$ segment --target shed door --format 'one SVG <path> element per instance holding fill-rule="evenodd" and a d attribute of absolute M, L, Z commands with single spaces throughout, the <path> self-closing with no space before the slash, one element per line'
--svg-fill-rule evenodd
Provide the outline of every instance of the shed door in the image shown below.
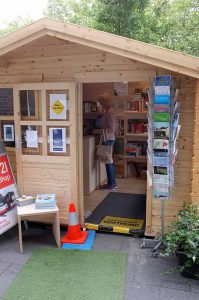
<path fill-rule="evenodd" d="M 75 203 L 78 211 L 77 195 L 78 187 L 77 164 L 77 151 L 76 142 L 77 138 L 76 97 L 76 87 L 75 83 L 36 83 L 32 84 L 23 84 L 15 86 L 14 95 L 14 105 L 15 123 L 17 166 L 17 181 L 21 194 L 31 195 L 35 195 L 39 193 L 55 193 L 60 211 L 60 220 L 61 224 L 67 224 L 68 205 L 71 200 Z"/>

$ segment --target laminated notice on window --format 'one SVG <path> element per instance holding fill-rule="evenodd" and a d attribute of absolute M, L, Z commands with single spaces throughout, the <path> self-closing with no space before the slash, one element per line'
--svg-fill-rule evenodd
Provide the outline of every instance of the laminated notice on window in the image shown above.
<path fill-rule="evenodd" d="M 68 109 L 67 104 L 68 106 L 67 95 L 65 94 L 50 94 L 50 119 L 61 120 L 66 120 L 66 112 Z"/>
<path fill-rule="evenodd" d="M 26 138 L 27 148 L 38 148 L 38 134 L 36 130 L 26 130 Z"/>

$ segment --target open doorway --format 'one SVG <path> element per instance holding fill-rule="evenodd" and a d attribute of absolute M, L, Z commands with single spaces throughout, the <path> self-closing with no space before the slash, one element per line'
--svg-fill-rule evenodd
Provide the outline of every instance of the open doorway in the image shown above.
<path fill-rule="evenodd" d="M 87 227 L 99 229 L 111 228 L 115 231 L 112 226 L 102 226 L 107 222 L 103 223 L 104 218 L 113 216 L 120 218 L 118 222 L 122 223 L 126 217 L 128 220 L 131 215 L 135 219 L 143 219 L 142 233 L 144 230 L 146 215 L 146 198 L 147 178 L 146 174 L 147 168 L 147 115 L 148 97 L 147 95 L 148 83 L 124 82 L 108 82 L 104 83 L 83 83 L 83 167 L 84 193 L 84 208 Z M 117 189 L 112 190 L 104 189 L 100 190 L 100 186 L 107 183 L 107 175 L 105 165 L 95 161 L 95 152 L 96 146 L 99 142 L 100 135 L 93 135 L 93 130 L 104 113 L 101 110 L 101 106 L 99 102 L 99 96 L 105 93 L 109 94 L 111 99 L 111 106 L 115 112 L 116 118 L 115 142 L 113 148 L 113 158 L 117 185 Z M 99 209 L 97 212 L 97 218 L 92 219 L 93 214 Z M 111 221 L 117 226 L 117 218 Z M 129 231 L 124 229 L 125 233 L 129 233 Z M 109 224 L 111 222 L 109 217 Z"/>

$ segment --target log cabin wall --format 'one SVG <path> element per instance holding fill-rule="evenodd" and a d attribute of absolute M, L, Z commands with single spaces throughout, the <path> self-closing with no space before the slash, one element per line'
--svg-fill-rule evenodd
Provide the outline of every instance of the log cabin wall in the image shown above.
<path fill-rule="evenodd" d="M 64 82 L 71 81 L 114 82 L 113 78 L 137 82 L 146 82 L 157 73 L 172 74 L 172 72 L 159 69 L 151 65 L 129 59 L 89 47 L 80 45 L 49 36 L 45 36 L 13 51 L 1 57 L 0 62 L 0 84 L 12 84 L 24 82 Z M 177 162 L 175 199 L 166 203 L 166 225 L 169 225 L 176 211 L 181 208 L 184 201 L 191 201 L 192 152 L 194 121 L 194 109 L 193 104 L 195 100 L 195 80 L 190 77 L 174 74 L 180 81 L 180 93 L 179 98 L 181 101 L 180 113 L 181 117 L 180 122 L 182 126 L 180 131 L 178 160 Z M 161 215 L 160 201 L 152 199 L 150 195 L 150 191 L 148 188 L 147 213 L 147 233 L 153 235 L 160 231 Z M 60 195 L 58 204 L 64 201 L 63 195 Z M 62 223 L 68 220 L 62 218 Z M 67 188 L 70 193 L 70 186 Z M 51 173 L 47 173 L 49 178 Z M 61 204 L 59 208 L 64 208 Z M 48 168 L 47 163 L 45 168 Z M 25 166 L 29 168 L 32 166 Z"/>
<path fill-rule="evenodd" d="M 136 71 L 135 76 L 138 78 L 139 82 L 141 78 L 145 79 L 149 77 L 150 72 L 155 70 L 154 66 L 139 62 L 99 50 L 89 47 L 66 41 L 48 36 L 45 36 L 15 50 L 5 55 L 0 57 L 0 84 L 16 83 L 23 82 L 41 82 L 76 81 L 80 78 L 84 78 L 87 79 L 88 75 L 92 75 L 92 79 L 96 78 L 96 82 L 99 80 L 97 75 L 106 73 L 109 83 L 114 80 L 110 80 L 112 75 L 120 77 L 126 72 L 132 72 L 129 76 L 132 76 L 133 72 L 132 71 Z M 104 75 L 104 81 L 107 81 Z"/>

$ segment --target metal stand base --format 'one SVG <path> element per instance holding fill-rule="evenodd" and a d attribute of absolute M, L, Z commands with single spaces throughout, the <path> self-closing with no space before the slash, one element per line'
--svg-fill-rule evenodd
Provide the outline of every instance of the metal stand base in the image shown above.
<path fill-rule="evenodd" d="M 162 240 L 162 238 L 158 239 L 159 240 L 151 239 L 144 238 L 142 243 L 141 246 L 142 250 L 144 248 L 154 248 L 151 251 L 153 256 L 155 257 L 158 256 L 158 251 L 161 247 L 163 243 Z"/>
<path fill-rule="evenodd" d="M 158 251 L 161 247 L 163 245 L 164 227 L 164 217 L 165 205 L 165 201 L 163 200 L 162 199 L 161 204 L 162 217 L 161 224 L 161 236 L 157 239 L 149 239 L 145 238 L 143 239 L 143 243 L 141 244 L 141 248 L 154 248 L 151 251 L 153 256 L 156 257 L 158 256 Z"/>

